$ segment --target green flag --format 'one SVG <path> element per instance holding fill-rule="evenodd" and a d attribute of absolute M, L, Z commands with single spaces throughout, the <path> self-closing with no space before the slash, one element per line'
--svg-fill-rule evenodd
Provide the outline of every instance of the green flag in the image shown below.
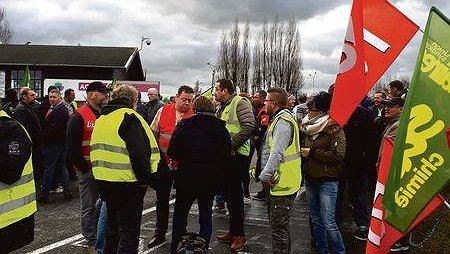
<path fill-rule="evenodd" d="M 438 193 L 448 184 L 450 176 L 450 143 L 446 134 L 450 127 L 450 53 L 450 33 L 449 20 L 436 8 L 432 6 L 422 42 L 410 88 L 397 132 L 397 137 L 394 148 L 387 185 L 384 194 L 383 203 L 386 208 L 386 219 L 389 223 L 400 231 L 405 232 L 434 196 Z"/>
<path fill-rule="evenodd" d="M 115 89 L 117 84 L 117 80 L 114 76 L 112 80 L 110 87 L 111 86 L 112 89 Z"/>
<path fill-rule="evenodd" d="M 22 81 L 22 86 L 24 87 L 28 87 L 29 89 L 30 85 L 31 79 L 29 68 L 27 64 Z"/>

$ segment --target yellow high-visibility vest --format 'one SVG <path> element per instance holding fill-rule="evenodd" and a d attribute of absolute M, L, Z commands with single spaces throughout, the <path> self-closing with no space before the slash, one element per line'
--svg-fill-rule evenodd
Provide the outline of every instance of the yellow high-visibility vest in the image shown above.
<path fill-rule="evenodd" d="M 77 108 L 78 110 L 78 104 L 74 101 L 71 102 L 71 103 L 76 111 Z"/>
<path fill-rule="evenodd" d="M 235 135 L 240 132 L 241 128 L 238 118 L 237 113 L 237 109 L 238 103 L 242 100 L 244 100 L 251 108 L 251 103 L 247 98 L 239 96 L 236 95 L 228 105 L 226 106 L 221 115 L 220 118 L 226 122 L 226 127 L 231 137 Z M 248 139 L 235 151 L 240 154 L 245 156 L 249 156 L 250 152 L 250 139 Z"/>
<path fill-rule="evenodd" d="M 95 179 L 113 182 L 136 182 L 137 180 L 133 170 L 126 144 L 119 136 L 119 128 L 124 119 L 125 113 L 134 114 L 140 121 L 148 137 L 151 148 L 150 163 L 147 170 L 151 173 L 156 172 L 160 157 L 159 149 L 155 138 L 150 128 L 145 120 L 134 110 L 127 108 L 121 108 L 112 112 L 97 119 L 92 134 L 90 144 L 90 157 L 92 164 L 92 170 Z"/>
<path fill-rule="evenodd" d="M 294 127 L 293 134 L 293 138 L 292 142 L 284 152 L 283 159 L 277 172 L 279 180 L 270 190 L 271 195 L 276 196 L 283 196 L 290 195 L 295 193 L 299 190 L 301 181 L 301 165 L 300 144 L 299 129 L 298 124 L 294 117 L 291 113 L 286 110 L 281 110 L 272 120 L 269 124 L 266 134 L 266 140 L 268 140 L 269 149 L 271 149 L 273 144 L 273 131 L 277 122 L 281 119 L 283 119 L 291 123 Z"/>
<path fill-rule="evenodd" d="M 31 155 L 26 163 L 20 179 L 12 184 L 7 184 L 0 182 L 0 229 L 4 228 L 10 225 L 28 217 L 35 213 L 37 211 L 35 186 L 33 172 L 32 157 Z M 9 117 L 4 111 L 0 111 L 0 117 Z M 25 132 L 31 143 L 31 139 L 24 127 L 19 124 Z"/>

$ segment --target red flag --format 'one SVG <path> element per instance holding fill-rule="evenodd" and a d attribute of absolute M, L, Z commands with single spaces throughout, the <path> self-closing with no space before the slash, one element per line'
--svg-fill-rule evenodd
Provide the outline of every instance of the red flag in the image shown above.
<path fill-rule="evenodd" d="M 397 242 L 404 234 L 397 230 L 389 224 L 385 222 L 385 210 L 382 204 L 382 200 L 387 179 L 393 150 L 393 144 L 391 140 L 386 137 L 383 142 L 383 148 L 380 166 L 379 165 L 378 179 L 375 193 L 370 226 L 366 250 L 366 254 L 382 254 L 389 253 L 391 246 Z M 443 199 L 439 196 L 437 196 L 428 204 L 420 215 L 416 219 L 407 232 L 409 232 L 432 212 L 443 203 Z"/>
<path fill-rule="evenodd" d="M 418 26 L 410 20 L 386 0 L 354 0 L 345 40 L 338 74 L 336 78 L 334 91 L 330 114 L 333 119 L 341 125 L 344 125 L 355 109 L 376 82 L 387 69 L 418 30 Z"/>

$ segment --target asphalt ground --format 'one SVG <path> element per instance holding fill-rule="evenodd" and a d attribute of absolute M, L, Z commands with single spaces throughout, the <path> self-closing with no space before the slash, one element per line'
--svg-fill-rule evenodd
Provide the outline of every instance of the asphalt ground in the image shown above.
<path fill-rule="evenodd" d="M 35 216 L 35 240 L 31 243 L 13 253 L 31 253 L 35 254 L 46 253 L 62 253 L 66 254 L 79 253 L 87 253 L 87 246 L 81 234 L 79 209 L 78 186 L 77 181 L 71 181 L 74 194 L 74 200 L 64 202 L 62 194 L 51 194 L 50 204 L 38 204 L 38 211 Z M 260 254 L 271 253 L 271 233 L 267 213 L 266 202 L 253 200 L 252 205 L 245 205 L 245 230 L 248 243 L 241 254 L 247 253 Z M 314 253 L 310 244 L 310 233 L 308 219 L 308 212 L 306 200 L 304 193 L 300 193 L 297 197 L 291 215 L 291 229 L 292 253 L 299 254 L 305 254 Z M 166 237 L 166 242 L 152 249 L 147 249 L 147 244 L 153 235 L 156 221 L 156 214 L 155 210 L 156 198 L 154 190 L 149 188 L 144 200 L 144 209 L 141 226 L 141 236 L 139 248 L 139 253 L 153 253 L 158 254 L 163 253 L 168 254 L 171 235 L 170 230 Z M 224 213 L 213 213 L 213 235 L 211 241 L 209 253 L 226 254 L 231 252 L 228 245 L 217 242 L 215 237 L 224 233 L 228 230 L 228 216 Z M 342 229 L 348 253 L 364 253 L 365 242 L 359 242 L 352 237 L 352 232 L 356 229 L 349 217 L 344 224 Z M 195 203 L 190 212 L 188 226 L 188 231 L 198 232 L 198 210 Z M 252 181 L 251 186 L 251 191 L 255 192 L 261 187 Z M 172 215 L 174 199 L 172 199 L 170 209 Z M 171 218 L 169 224 L 169 231 L 171 228 Z"/>

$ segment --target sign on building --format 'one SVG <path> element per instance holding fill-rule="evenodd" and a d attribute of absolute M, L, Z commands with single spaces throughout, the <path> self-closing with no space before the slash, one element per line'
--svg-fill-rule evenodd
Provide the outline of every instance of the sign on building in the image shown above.
<path fill-rule="evenodd" d="M 89 84 L 90 83 L 97 80 L 84 80 L 62 79 L 44 79 L 44 92 L 46 92 L 48 88 L 53 85 L 57 87 L 63 94 L 66 89 L 72 88 L 75 92 L 75 101 L 86 101 L 86 89 Z M 122 81 L 118 80 L 116 85 L 121 85 L 125 84 L 133 86 L 141 93 L 141 99 L 144 103 L 148 101 L 147 90 L 150 88 L 155 88 L 160 92 L 160 86 L 159 82 L 135 81 Z M 111 84 L 112 80 L 99 80 L 107 85 Z"/>

